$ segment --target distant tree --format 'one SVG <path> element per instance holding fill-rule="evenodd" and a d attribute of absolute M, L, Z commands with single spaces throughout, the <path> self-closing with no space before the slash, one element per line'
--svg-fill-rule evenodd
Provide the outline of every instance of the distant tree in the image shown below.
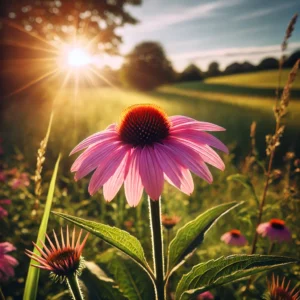
<path fill-rule="evenodd" d="M 207 73 L 207 77 L 212 77 L 220 75 L 219 64 L 217 62 L 213 62 L 209 64 Z"/>
<path fill-rule="evenodd" d="M 122 83 L 128 86 L 141 90 L 150 90 L 162 84 L 167 83 L 172 81 L 174 77 L 174 72 L 171 63 L 167 58 L 164 50 L 159 43 L 148 41 L 150 42 L 144 42 L 139 44 L 126 56 L 125 61 L 121 69 L 121 79 Z"/>
<path fill-rule="evenodd" d="M 278 67 L 278 60 L 274 58 L 266 58 L 262 60 L 257 67 L 258 70 L 262 70 L 277 69 Z"/>
<path fill-rule="evenodd" d="M 298 59 L 300 59 L 300 50 L 298 51 L 297 51 L 291 54 L 285 61 L 283 66 L 285 67 L 283 68 L 292 68 Z"/>
<path fill-rule="evenodd" d="M 239 63 L 235 62 L 226 67 L 224 71 L 224 74 L 235 74 L 251 72 L 255 70 L 256 70 L 255 66 L 250 63 L 246 61 L 247 62 L 241 63 Z"/>
<path fill-rule="evenodd" d="M 198 81 L 203 80 L 203 75 L 201 71 L 196 65 L 192 64 L 190 64 L 184 69 L 182 73 L 180 73 L 178 77 L 178 81 L 183 82 L 194 81 Z"/>
<path fill-rule="evenodd" d="M 248 73 L 246 72 L 252 72 L 256 70 L 256 66 L 255 66 L 249 62 L 245 61 L 245 62 L 241 64 L 242 68 L 242 72 Z"/>
<path fill-rule="evenodd" d="M 112 54 L 117 53 L 119 44 L 122 42 L 121 36 L 116 33 L 116 29 L 127 24 L 134 24 L 138 21 L 125 10 L 127 4 L 136 5 L 141 4 L 141 0 L 115 0 L 111 1 L 95 0 L 45 0 L 41 1 L 33 0 L 22 0 L 18 1 L 6 0 L 1 0 L 1 7 L 6 15 L 1 14 L 2 16 L 3 25 L 18 25 L 27 32 L 36 34 L 44 39 L 54 42 L 73 42 L 75 35 L 78 40 L 83 38 L 90 42 L 93 38 L 93 45 L 98 49 Z"/>

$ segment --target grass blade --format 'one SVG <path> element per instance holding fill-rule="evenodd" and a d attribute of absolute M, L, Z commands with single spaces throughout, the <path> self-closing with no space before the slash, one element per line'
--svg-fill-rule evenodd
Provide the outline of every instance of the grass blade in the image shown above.
<path fill-rule="evenodd" d="M 58 170 L 60 159 L 60 154 L 55 165 L 50 184 L 47 196 L 45 208 L 44 212 L 40 226 L 37 239 L 38 245 L 40 240 L 44 241 L 51 209 L 55 186 Z M 31 266 L 35 262 L 31 259 L 27 277 L 24 291 L 23 300 L 34 300 L 36 299 L 39 277 L 39 269 Z M 40 256 L 40 253 L 34 247 L 34 253 Z"/>

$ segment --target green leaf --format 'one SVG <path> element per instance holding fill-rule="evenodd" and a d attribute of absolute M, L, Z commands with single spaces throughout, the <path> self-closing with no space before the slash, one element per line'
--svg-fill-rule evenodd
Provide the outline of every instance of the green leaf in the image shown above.
<path fill-rule="evenodd" d="M 176 291 L 175 300 L 181 300 L 189 299 L 194 295 L 211 289 L 221 285 L 245 278 L 245 277 L 281 266 L 296 262 L 298 260 L 291 258 L 278 256 L 258 255 L 233 255 L 226 257 L 222 257 L 216 260 L 211 260 L 207 262 L 199 264 L 193 267 L 191 271 L 183 276 L 179 282 Z"/>
<path fill-rule="evenodd" d="M 60 154 L 55 165 L 48 191 L 45 208 L 41 223 L 39 228 L 38 235 L 36 243 L 38 244 L 42 241 L 45 242 L 45 236 L 47 229 L 48 222 L 52 204 L 56 181 L 57 175 L 60 159 Z M 23 296 L 23 300 L 34 300 L 36 299 L 39 277 L 39 273 L 40 269 L 32 266 L 36 262 L 31 258 L 27 277 L 25 285 L 24 295 Z M 40 256 L 40 254 L 35 247 L 33 252 Z"/>
<path fill-rule="evenodd" d="M 181 265 L 181 261 L 188 255 L 198 246 L 203 242 L 204 237 L 206 233 L 214 224 L 218 219 L 230 210 L 235 207 L 239 205 L 235 202 L 231 202 L 220 205 L 210 209 L 205 212 L 179 229 L 175 237 L 171 242 L 169 246 L 168 265 L 168 269 L 172 274 L 172 269 L 176 267 L 177 263 Z"/>
<path fill-rule="evenodd" d="M 108 268 L 109 272 L 113 274 L 114 278 L 118 285 L 121 291 L 127 299 L 132 300 L 141 300 L 145 299 L 150 300 L 155 300 L 155 294 L 154 285 L 153 283 L 145 271 L 145 270 L 128 258 L 121 254 L 114 253 L 115 251 L 111 253 L 112 257 L 109 261 Z"/>
<path fill-rule="evenodd" d="M 254 188 L 251 182 L 249 177 L 239 174 L 233 174 L 235 175 L 228 176 L 227 179 L 229 181 L 236 181 L 240 183 L 247 189 L 250 191 L 257 204 L 259 204 L 259 199 L 258 199 Z"/>
<path fill-rule="evenodd" d="M 88 299 L 110 300 L 119 299 L 121 300 L 126 299 L 122 294 L 113 280 L 107 276 L 104 272 L 98 265 L 93 262 L 87 262 L 86 260 L 85 264 L 86 268 L 84 269 L 79 279 L 83 282 L 86 287 L 88 291 Z"/>
<path fill-rule="evenodd" d="M 120 229 L 92 221 L 90 221 L 80 218 L 62 213 L 56 212 L 52 212 L 56 215 L 61 217 L 86 230 L 96 236 L 102 239 L 109 244 L 115 247 L 127 255 L 136 262 L 148 271 L 149 276 L 151 276 L 152 272 L 146 260 L 143 248 L 139 240 L 125 231 Z"/>

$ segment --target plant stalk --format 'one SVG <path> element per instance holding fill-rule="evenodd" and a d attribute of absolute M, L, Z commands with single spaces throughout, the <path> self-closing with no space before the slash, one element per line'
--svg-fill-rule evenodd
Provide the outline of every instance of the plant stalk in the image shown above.
<path fill-rule="evenodd" d="M 84 300 L 84 298 L 79 284 L 77 275 L 72 275 L 67 278 L 67 284 L 71 294 L 73 300 Z"/>
<path fill-rule="evenodd" d="M 154 201 L 149 198 L 148 200 L 149 202 L 150 217 L 151 235 L 152 241 L 153 261 L 155 278 L 156 292 L 156 296 L 157 300 L 165 300 L 164 283 L 164 260 L 163 241 L 162 234 L 161 213 L 160 200 Z"/>

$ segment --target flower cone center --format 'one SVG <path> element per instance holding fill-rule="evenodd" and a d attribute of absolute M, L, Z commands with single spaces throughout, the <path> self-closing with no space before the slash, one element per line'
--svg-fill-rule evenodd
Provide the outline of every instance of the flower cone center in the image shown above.
<path fill-rule="evenodd" d="M 239 238 L 241 234 L 239 230 L 233 229 L 235 230 L 231 230 L 230 232 L 232 237 L 237 238 Z"/>
<path fill-rule="evenodd" d="M 166 114 L 158 107 L 154 105 L 137 105 L 130 107 L 124 112 L 120 123 L 118 129 L 119 134 L 122 141 L 135 147 L 141 146 L 152 145 L 155 143 L 159 143 L 169 135 L 170 122 L 169 121 Z"/>
<path fill-rule="evenodd" d="M 285 222 L 283 220 L 277 219 L 272 219 L 270 222 L 270 223 L 273 228 L 281 230 L 285 228 Z"/>

